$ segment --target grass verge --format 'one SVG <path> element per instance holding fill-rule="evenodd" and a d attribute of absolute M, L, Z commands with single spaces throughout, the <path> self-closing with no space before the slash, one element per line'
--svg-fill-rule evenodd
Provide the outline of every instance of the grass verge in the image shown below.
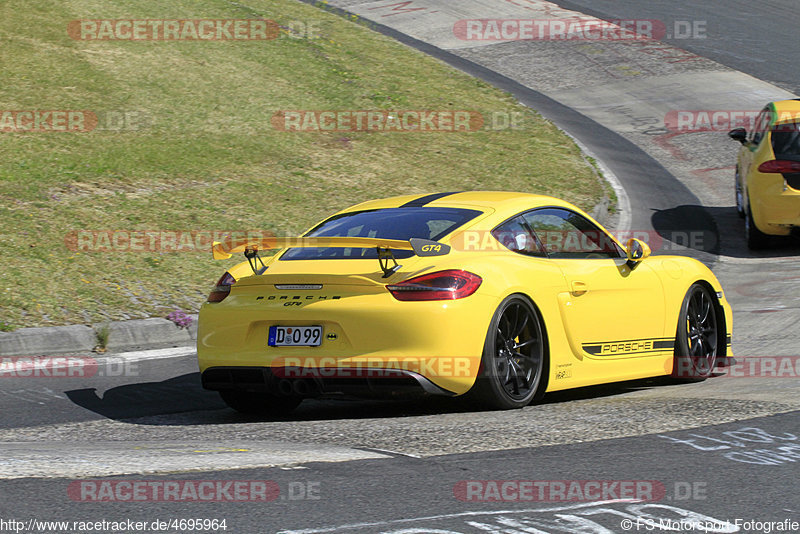
<path fill-rule="evenodd" d="M 350 21 L 293 0 L 116 0 L 5 0 L 0 6 L 0 65 L 6 82 L 0 85 L 0 110 L 93 110 L 101 119 L 100 127 L 88 133 L 25 133 L 0 131 L 0 237 L 5 251 L 0 274 L 0 322 L 4 331 L 18 327 L 82 323 L 164 315 L 176 309 L 196 311 L 225 265 L 213 263 L 208 252 L 85 252 L 69 250 L 64 240 L 77 230 L 268 230 L 280 235 L 296 234 L 332 212 L 363 200 L 406 193 L 479 189 L 516 190 L 562 196 L 589 210 L 607 190 L 571 140 L 548 122 L 496 89 Z M 281 132 L 270 121 L 278 110 L 472 110 L 489 118 L 517 115 L 517 127 L 452 133 L 372 132 Z M 280 38 L 268 41 L 82 41 L 68 36 L 67 23 L 79 19 L 248 19 L 264 17 L 281 25 Z M 109 119 L 127 113 L 130 122 L 109 124 Z M 301 35 L 310 24 L 316 35 Z"/>

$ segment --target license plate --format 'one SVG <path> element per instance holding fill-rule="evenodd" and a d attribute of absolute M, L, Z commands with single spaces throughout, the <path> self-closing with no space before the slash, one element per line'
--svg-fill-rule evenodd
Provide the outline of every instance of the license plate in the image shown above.
<path fill-rule="evenodd" d="M 323 328 L 320 326 L 271 326 L 269 329 L 268 346 L 318 346 L 321 344 Z"/>

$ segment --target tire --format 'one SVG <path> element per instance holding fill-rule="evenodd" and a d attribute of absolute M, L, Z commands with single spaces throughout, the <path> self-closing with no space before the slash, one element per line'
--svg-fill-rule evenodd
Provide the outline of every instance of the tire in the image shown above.
<path fill-rule="evenodd" d="M 218 392 L 227 406 L 243 414 L 260 415 L 285 415 L 291 412 L 302 402 L 302 398 L 291 396 L 276 396 L 266 393 L 260 393 L 230 390 L 223 390 Z"/>
<path fill-rule="evenodd" d="M 676 335 L 676 341 L 673 368 L 671 376 L 684 381 L 703 381 L 713 373 L 718 356 L 719 348 L 719 323 L 712 295 L 704 285 L 695 282 L 688 290 L 681 307 Z"/>
<path fill-rule="evenodd" d="M 752 250 L 759 250 L 767 248 L 770 242 L 770 236 L 760 231 L 755 224 L 753 220 L 749 208 L 747 208 L 745 216 L 745 235 L 748 248 Z"/>
<path fill-rule="evenodd" d="M 735 196 L 737 213 L 741 219 L 746 217 L 743 195 L 743 190 L 740 182 L 739 169 L 737 166 L 735 177 Z"/>
<path fill-rule="evenodd" d="M 485 341 L 481 363 L 481 371 L 470 394 L 483 408 L 500 409 L 520 408 L 543 397 L 547 384 L 548 364 L 546 354 L 546 337 L 540 316 L 531 303 L 523 296 L 513 295 L 503 300 L 495 312 L 489 327 Z"/>

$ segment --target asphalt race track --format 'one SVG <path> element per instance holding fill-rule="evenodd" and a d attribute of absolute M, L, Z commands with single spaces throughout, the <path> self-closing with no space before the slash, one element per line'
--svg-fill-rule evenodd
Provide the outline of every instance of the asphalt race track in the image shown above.
<path fill-rule="evenodd" d="M 564 8 L 579 11 L 607 20 L 648 18 L 665 21 L 666 25 L 674 27 L 674 20 L 690 20 L 707 21 L 707 38 L 687 40 L 676 38 L 675 34 L 665 39 L 667 43 L 680 47 L 776 85 L 796 94 L 800 91 L 800 76 L 793 61 L 800 53 L 800 43 L 796 38 L 794 25 L 779 22 L 797 7 L 793 0 L 769 0 L 760 2 L 757 9 L 745 0 L 708 0 L 701 3 L 688 0 L 651 0 L 646 3 L 633 0 L 561 0 L 554 3 Z"/>
<path fill-rule="evenodd" d="M 736 145 L 721 131 L 678 134 L 664 130 L 664 118 L 671 110 L 758 109 L 769 100 L 787 97 L 798 91 L 796 21 L 790 0 L 755 2 L 594 0 L 550 3 L 532 0 L 431 0 L 395 1 L 335 0 L 328 3 L 374 22 L 375 28 L 507 90 L 570 133 L 600 160 L 624 189 L 623 215 L 613 222 L 619 229 L 654 233 L 664 240 L 663 253 L 691 254 L 712 267 L 719 276 L 734 310 L 734 355 L 791 362 L 794 370 L 780 376 L 718 376 L 701 383 L 676 384 L 664 379 L 635 381 L 549 394 L 541 404 L 507 412 L 476 411 L 453 398 L 380 401 L 343 399 L 307 401 L 289 418 L 269 420 L 243 416 L 225 408 L 215 394 L 202 390 L 191 348 L 97 358 L 97 372 L 87 377 L 5 379 L 0 382 L 3 416 L 0 422 L 0 519 L 22 521 L 19 527 L 0 522 L 0 529 L 21 532 L 89 532 L 83 521 L 225 520 L 224 528 L 193 529 L 186 523 L 147 532 L 440 533 L 778 532 L 800 530 L 800 488 L 797 475 L 800 462 L 800 348 L 794 332 L 800 313 L 800 247 L 791 242 L 754 256 L 746 249 L 733 202 L 733 164 Z M 606 19 L 659 19 L 672 28 L 677 21 L 704 21 L 708 38 L 669 39 L 658 49 L 621 43 L 465 42 L 453 37 L 453 22 L 461 19 L 567 17 L 571 9 Z M 137 481 L 152 489 L 176 482 L 182 487 L 234 487 L 235 482 L 261 488 L 236 502 L 223 490 L 210 502 L 126 498 L 116 490 Z M 38 521 L 70 521 L 69 527 L 38 528 Z M 786 51 L 773 62 L 776 47 Z"/>

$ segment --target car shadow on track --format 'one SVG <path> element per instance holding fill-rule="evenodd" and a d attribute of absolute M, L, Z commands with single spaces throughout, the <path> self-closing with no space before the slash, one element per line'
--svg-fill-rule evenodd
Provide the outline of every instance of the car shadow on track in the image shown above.
<path fill-rule="evenodd" d="M 201 388 L 199 373 L 191 373 L 160 382 L 128 384 L 109 389 L 101 397 L 95 388 L 68 391 L 64 393 L 76 405 L 110 419 L 138 425 L 178 425 L 235 424 L 264 421 L 318 421 L 347 419 L 392 418 L 487 411 L 465 399 L 430 396 L 406 396 L 390 399 L 367 399 L 341 396 L 306 400 L 292 413 L 282 417 L 253 416 L 240 414 L 228 408 L 216 393 Z M 674 383 L 667 378 L 654 378 L 579 388 L 547 394 L 540 404 L 552 404 L 619 395 L 643 389 L 649 389 Z"/>
<path fill-rule="evenodd" d="M 711 207 L 696 205 L 682 205 L 673 208 L 655 211 L 651 217 L 651 223 L 657 234 L 649 243 L 654 253 L 689 255 L 703 261 L 703 254 L 710 254 L 741 258 L 767 258 L 791 256 L 800 256 L 800 240 L 796 237 L 772 237 L 768 248 L 757 251 L 748 250 L 745 239 L 744 220 L 739 217 L 735 207 Z"/>
<path fill-rule="evenodd" d="M 127 384 L 108 389 L 101 397 L 95 388 L 65 391 L 67 398 L 75 404 L 110 419 L 119 420 L 129 418 L 168 414 L 199 410 L 213 410 L 225 408 L 225 405 L 216 393 L 201 389 L 199 373 L 190 373 L 159 382 L 150 382 Z"/>

